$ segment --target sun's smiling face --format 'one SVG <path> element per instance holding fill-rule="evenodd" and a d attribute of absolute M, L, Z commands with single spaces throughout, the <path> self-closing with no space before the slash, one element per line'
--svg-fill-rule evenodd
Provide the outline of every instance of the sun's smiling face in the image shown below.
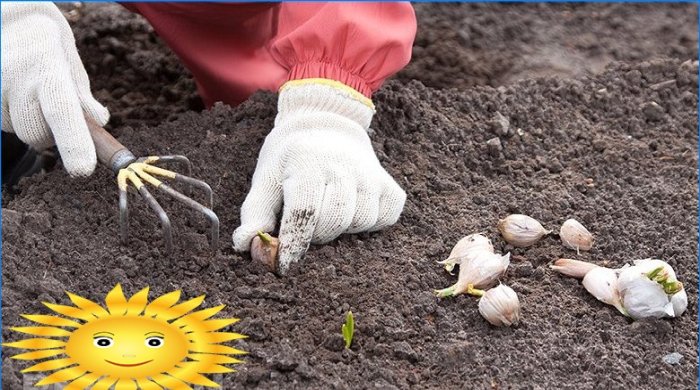
<path fill-rule="evenodd" d="M 147 377 L 167 371 L 186 358 L 188 351 L 188 341 L 186 335 L 178 328 L 162 320 L 136 316 L 127 317 L 110 317 L 92 321 L 75 330 L 66 343 L 66 354 L 88 371 L 126 378 L 135 377 Z"/>
<path fill-rule="evenodd" d="M 198 385 L 212 387 L 220 386 L 202 374 L 233 372 L 225 365 L 243 362 L 231 356 L 246 353 L 223 344 L 246 336 L 222 330 L 237 322 L 236 318 L 213 318 L 225 305 L 196 310 L 204 301 L 204 295 L 179 303 L 180 291 L 173 291 L 148 302 L 148 288 L 143 289 L 127 299 L 118 283 L 105 297 L 105 306 L 74 294 L 67 293 L 74 306 L 43 303 L 58 315 L 22 315 L 39 326 L 16 327 L 11 329 L 34 337 L 2 344 L 7 347 L 30 350 L 12 357 L 16 359 L 41 361 L 21 372 L 53 372 L 34 385 L 41 386 L 64 382 L 68 383 L 65 389 L 106 388 L 129 389 L 180 389 Z"/>

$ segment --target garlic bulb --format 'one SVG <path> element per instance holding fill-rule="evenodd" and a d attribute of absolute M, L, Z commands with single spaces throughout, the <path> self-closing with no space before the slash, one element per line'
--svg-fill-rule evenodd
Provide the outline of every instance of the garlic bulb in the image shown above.
<path fill-rule="evenodd" d="M 583 279 L 582 283 L 586 290 L 599 300 L 615 307 L 623 314 L 628 315 L 623 307 L 622 302 L 618 288 L 618 277 L 615 270 L 603 267 L 596 267 L 587 272 Z"/>
<path fill-rule="evenodd" d="M 278 261 L 277 256 L 279 248 L 279 239 L 272 236 L 266 233 L 258 232 L 257 236 L 254 237 L 252 241 L 250 250 L 252 259 L 265 265 L 268 270 L 272 272 L 276 272 L 277 264 Z"/>
<path fill-rule="evenodd" d="M 455 266 L 461 262 L 470 252 L 483 250 L 493 253 L 494 249 L 490 240 L 482 234 L 478 233 L 466 236 L 459 240 L 450 253 L 449 257 L 445 260 L 438 262 L 440 264 L 444 265 L 447 272 L 451 273 Z"/>
<path fill-rule="evenodd" d="M 503 284 L 487 290 L 479 300 L 478 307 L 480 314 L 491 324 L 497 326 L 510 326 L 519 322 L 520 310 L 520 305 L 518 297 L 514 290 Z"/>
<path fill-rule="evenodd" d="M 618 285 L 624 307 L 628 314 L 635 319 L 651 317 L 657 318 L 668 317 L 678 317 L 687 309 L 687 296 L 682 283 L 676 280 L 675 273 L 670 265 L 660 260 L 645 259 L 633 262 L 635 265 L 622 269 L 618 278 Z"/>
<path fill-rule="evenodd" d="M 567 247 L 575 250 L 579 253 L 579 250 L 587 251 L 591 249 L 594 240 L 592 234 L 580 223 L 574 219 L 567 219 L 560 228 L 560 232 L 559 234 L 563 244 Z"/>
<path fill-rule="evenodd" d="M 591 270 L 595 268 L 600 267 L 595 264 L 577 260 L 561 258 L 555 261 L 553 265 L 549 265 L 551 269 L 565 275 L 581 279 Z"/>
<path fill-rule="evenodd" d="M 510 253 L 502 255 L 485 250 L 471 251 L 462 261 L 460 265 L 460 270 L 457 283 L 445 289 L 435 291 L 438 297 L 449 297 L 467 292 L 468 287 L 485 288 L 494 284 L 505 272 L 510 262 Z"/>
<path fill-rule="evenodd" d="M 538 221 L 531 217 L 520 214 L 513 214 L 508 216 L 504 219 L 499 221 L 498 225 L 498 229 L 507 243 L 517 247 L 527 247 L 532 245 L 545 235 L 552 232 L 545 229 Z"/>

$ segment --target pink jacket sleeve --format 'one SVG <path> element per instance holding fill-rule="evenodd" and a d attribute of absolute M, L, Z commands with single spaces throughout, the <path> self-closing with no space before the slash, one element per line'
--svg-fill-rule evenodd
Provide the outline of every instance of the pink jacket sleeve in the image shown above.
<path fill-rule="evenodd" d="M 208 106 L 219 100 L 231 104 L 238 104 L 258 89 L 277 90 L 285 81 L 308 78 L 327 78 L 342 82 L 368 97 L 379 88 L 384 80 L 398 71 L 408 63 L 416 30 L 415 15 L 410 3 L 285 3 L 263 4 L 181 3 L 124 3 L 125 7 L 140 13 L 147 18 L 156 31 L 181 59 L 195 77 L 200 94 Z"/>

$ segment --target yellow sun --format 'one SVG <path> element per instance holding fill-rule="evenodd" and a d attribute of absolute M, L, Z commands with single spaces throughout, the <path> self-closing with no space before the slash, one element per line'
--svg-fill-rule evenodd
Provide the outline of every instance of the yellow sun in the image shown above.
<path fill-rule="evenodd" d="M 39 336 L 2 345 L 9 347 L 32 350 L 12 357 L 22 360 L 46 359 L 21 372 L 55 371 L 38 382 L 36 386 L 67 382 L 65 390 L 80 390 L 90 387 L 94 390 L 110 389 L 113 385 L 116 390 L 139 389 L 191 389 L 189 384 L 213 387 L 220 386 L 202 374 L 234 372 L 223 365 L 243 362 L 228 355 L 240 355 L 246 352 L 221 344 L 228 341 L 244 338 L 241 334 L 217 331 L 239 321 L 233 318 L 210 319 L 226 306 L 224 305 L 193 311 L 203 303 L 204 295 L 179 303 L 181 291 L 173 291 L 148 302 L 148 287 L 127 299 L 118 283 L 105 297 L 106 307 L 74 294 L 67 293 L 74 306 L 44 303 L 49 309 L 64 316 L 44 315 L 21 315 L 27 319 L 43 326 L 17 327 L 10 329 L 22 333 Z"/>

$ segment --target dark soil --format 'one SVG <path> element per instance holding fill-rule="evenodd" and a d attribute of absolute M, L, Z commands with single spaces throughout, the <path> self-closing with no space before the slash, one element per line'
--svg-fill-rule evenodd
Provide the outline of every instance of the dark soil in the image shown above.
<path fill-rule="evenodd" d="M 663 56 L 685 59 L 697 57 L 697 30 L 690 27 L 697 26 L 697 8 L 691 4 L 478 4 L 425 4 L 416 4 L 419 25 L 412 61 L 397 77 L 405 81 L 419 80 L 427 86 L 439 88 L 464 88 L 480 85 L 500 86 L 517 80 L 548 76 L 571 77 L 601 72 L 610 61 L 643 61 Z"/>
<path fill-rule="evenodd" d="M 383 232 L 342 237 L 329 245 L 311 247 L 303 264 L 281 279 L 230 248 L 229 238 L 239 221 L 239 207 L 248 190 L 259 149 L 275 118 L 275 95 L 260 92 L 236 109 L 221 105 L 201 113 L 192 111 L 184 97 L 192 94 L 181 77 L 174 109 L 157 127 L 138 119 L 149 115 L 143 105 L 124 102 L 115 111 L 123 120 L 113 131 L 136 153 L 183 153 L 195 163 L 195 174 L 214 187 L 224 246 L 214 256 L 208 254 L 204 218 L 166 201 L 177 235 L 175 254 L 165 257 L 156 218 L 133 196 L 130 245 L 118 244 L 117 193 L 112 174 L 103 167 L 88 179 L 71 179 L 60 169 L 24 180 L 18 197 L 3 202 L 3 340 L 19 338 L 6 327 L 20 323 L 20 313 L 46 313 L 40 301 L 68 303 L 64 289 L 98 301 L 119 281 L 129 295 L 148 284 L 155 295 L 181 288 L 188 297 L 206 293 L 208 306 L 225 303 L 224 315 L 243 318 L 232 329 L 250 336 L 236 345 L 250 352 L 236 373 L 223 376 L 223 388 L 528 388 L 532 389 L 695 388 L 697 375 L 697 63 L 684 62 L 694 49 L 674 50 L 668 42 L 622 44 L 603 39 L 596 42 L 606 50 L 620 50 L 624 62 L 611 63 L 603 73 L 590 76 L 579 70 L 576 78 L 533 78 L 495 88 L 486 86 L 458 89 L 432 89 L 417 81 L 405 81 L 410 68 L 377 92 L 373 142 L 381 162 L 409 194 L 400 223 Z M 631 321 L 589 295 L 578 282 L 551 272 L 547 266 L 557 257 L 574 257 L 616 267 L 637 258 L 656 257 L 670 262 L 687 288 L 689 309 L 680 319 Z M 510 329 L 493 328 L 480 317 L 473 297 L 436 300 L 431 291 L 455 282 L 438 264 L 461 236 L 486 231 L 499 251 L 512 251 L 512 264 L 503 280 L 521 296 L 522 324 Z M 497 236 L 496 220 L 514 212 L 529 214 L 553 230 L 569 217 L 576 217 L 597 236 L 593 251 L 576 256 L 552 235 L 528 250 L 510 248 Z M 553 21 L 555 6 L 519 5 L 524 27 Z M 121 82 L 146 96 L 165 86 L 132 84 L 138 73 L 125 71 L 114 81 L 101 80 L 104 100 L 110 98 L 111 86 Z M 681 7 L 655 4 L 664 22 L 690 36 L 697 30 L 694 18 L 687 27 L 672 19 Z M 348 309 L 355 313 L 357 330 L 352 350 L 344 350 L 340 328 Z M 19 389 L 21 364 L 3 358 L 3 388 Z M 561 14 L 597 8 L 601 15 L 626 14 L 619 5 L 562 6 Z M 434 20 L 438 29 L 466 7 L 438 5 L 445 17 L 439 22 L 435 13 L 421 20 Z M 621 19 L 621 31 L 632 31 L 642 23 L 639 16 Z M 147 53 L 159 44 L 146 29 L 139 37 Z M 483 26 L 481 31 L 499 31 L 499 20 L 512 25 L 514 19 L 500 16 Z M 679 365 L 667 365 L 661 358 L 674 351 L 684 356 Z M 638 57 L 623 57 L 630 46 L 644 53 Z M 506 50 L 498 61 L 516 61 Z M 494 49 L 503 41 L 498 34 L 491 37 Z M 492 5 L 492 19 L 503 5 Z M 419 5 L 419 15 L 425 15 L 428 5 Z M 472 6 L 486 15 L 488 7 Z M 437 71 L 426 66 L 423 76 Z"/>

